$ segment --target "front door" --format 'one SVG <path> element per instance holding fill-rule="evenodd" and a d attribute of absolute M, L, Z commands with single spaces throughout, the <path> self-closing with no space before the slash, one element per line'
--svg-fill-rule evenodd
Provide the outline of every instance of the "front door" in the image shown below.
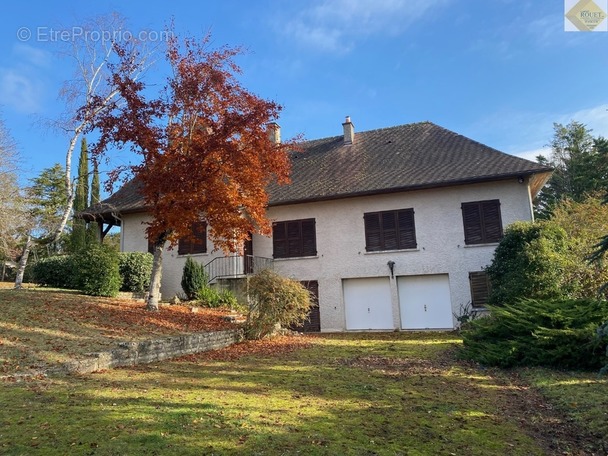
<path fill-rule="evenodd" d="M 243 256 L 244 266 L 244 274 L 254 274 L 253 249 L 252 237 L 250 233 L 250 238 L 244 242 Z"/>

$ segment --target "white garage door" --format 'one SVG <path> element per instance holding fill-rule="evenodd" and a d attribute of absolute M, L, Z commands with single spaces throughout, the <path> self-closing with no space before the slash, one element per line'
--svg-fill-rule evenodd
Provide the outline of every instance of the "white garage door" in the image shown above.
<path fill-rule="evenodd" d="M 347 279 L 343 280 L 343 288 L 347 330 L 388 329 L 393 329 L 393 316 L 391 300 L 390 284 L 389 277 L 384 278 L 367 278 Z"/>
<path fill-rule="evenodd" d="M 447 274 L 439 275 L 403 276 L 397 278 L 401 318 L 401 328 L 406 329 L 444 329 L 453 328 L 453 321 L 449 282 L 449 278 Z"/>

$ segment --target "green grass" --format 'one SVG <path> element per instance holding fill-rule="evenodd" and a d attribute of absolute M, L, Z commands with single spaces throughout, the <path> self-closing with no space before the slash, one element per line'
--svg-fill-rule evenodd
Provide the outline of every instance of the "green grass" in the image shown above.
<path fill-rule="evenodd" d="M 58 377 L 17 383 L 0 382 L 0 455 L 166 455 L 242 455 L 570 455 L 607 454 L 607 381 L 592 373 L 559 372 L 543 369 L 516 370 L 482 369 L 455 359 L 454 350 L 462 341 L 456 333 L 419 333 L 353 333 L 320 335 L 310 339 L 309 347 L 287 352 L 276 342 L 259 342 L 257 352 L 245 344 L 213 355 L 204 354 L 166 362 L 79 376 Z M 16 372 L 21 361 L 60 362 L 85 350 L 95 351 L 119 340 L 185 331 L 212 318 L 200 314 L 162 312 L 150 318 L 135 311 L 118 309 L 118 304 L 72 294 L 39 291 L 15 292 L 0 289 L 0 343 L 0 357 L 6 372 Z M 234 354 L 246 354 L 238 360 Z"/>
<path fill-rule="evenodd" d="M 0 454 L 15 455 L 40 454 L 151 455 L 156 454 L 335 455 L 436 455 L 539 455 L 546 454 L 546 444 L 532 434 L 529 425 L 513 406 L 519 392 L 507 377 L 477 370 L 454 362 L 450 354 L 451 347 L 460 340 L 452 334 L 422 333 L 329 335 L 313 338 L 312 347 L 277 356 L 251 356 L 232 361 L 212 361 L 201 357 L 104 372 L 88 376 L 59 378 L 23 384 L 4 384 L 1 389 Z"/>
<path fill-rule="evenodd" d="M 604 440 L 608 450 L 608 378 L 593 372 L 558 371 L 538 368 L 521 370 L 522 377 L 544 395 L 559 412 L 568 417 L 585 429 L 599 440 Z"/>

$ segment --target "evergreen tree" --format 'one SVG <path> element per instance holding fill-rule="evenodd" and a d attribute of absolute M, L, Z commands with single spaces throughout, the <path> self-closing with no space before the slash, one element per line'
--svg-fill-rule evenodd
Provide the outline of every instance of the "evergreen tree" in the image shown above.
<path fill-rule="evenodd" d="M 44 169 L 38 177 L 31 179 L 32 185 L 28 188 L 27 192 L 31 215 L 34 221 L 34 225 L 32 234 L 35 239 L 37 244 L 46 246 L 49 254 L 56 252 L 61 250 L 61 246 L 53 240 L 53 233 L 59 223 L 61 222 L 62 212 L 66 199 L 64 171 L 60 164 L 55 164 L 53 167 Z"/>
<path fill-rule="evenodd" d="M 92 206 L 100 202 L 101 201 L 100 194 L 100 182 L 97 162 L 93 159 L 93 174 L 92 178 L 90 196 L 90 200 L 89 205 Z M 89 223 L 87 230 L 87 240 L 90 242 L 100 242 L 99 228 L 96 223 Z"/>
<path fill-rule="evenodd" d="M 547 185 L 542 190 L 535 201 L 537 215 L 541 218 L 550 218 L 553 208 L 565 199 L 570 199 L 576 202 L 582 202 L 591 194 L 608 189 L 608 141 L 601 137 L 593 137 L 590 129 L 580 122 L 573 121 L 566 125 L 554 123 L 554 135 L 550 143 L 552 150 L 550 160 L 542 156 L 537 157 L 537 161 L 541 164 L 553 167 L 554 171 Z"/>
<path fill-rule="evenodd" d="M 101 201 L 100 194 L 100 181 L 98 167 L 97 162 L 93 160 L 93 173 L 91 186 L 90 203 L 91 206 L 100 202 Z"/>
<path fill-rule="evenodd" d="M 88 177 L 89 173 L 88 168 L 88 150 L 86 138 L 82 138 L 79 161 L 78 174 L 76 185 L 74 205 L 74 212 L 76 213 L 84 210 L 88 205 L 89 188 Z M 74 217 L 71 241 L 72 250 L 76 252 L 85 248 L 87 243 L 87 223 L 82 219 Z"/>

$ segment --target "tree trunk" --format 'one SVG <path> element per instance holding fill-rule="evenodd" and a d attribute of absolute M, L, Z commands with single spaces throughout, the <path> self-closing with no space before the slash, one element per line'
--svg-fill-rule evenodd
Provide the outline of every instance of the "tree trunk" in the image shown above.
<path fill-rule="evenodd" d="M 32 246 L 31 235 L 28 235 L 22 254 L 17 271 L 15 283 L 14 289 L 22 289 L 23 278 L 29 255 Z"/>
<path fill-rule="evenodd" d="M 159 311 L 160 291 L 162 272 L 162 254 L 164 247 L 165 239 L 154 244 L 154 255 L 148 296 L 147 299 L 147 305 L 146 309 L 150 311 Z"/>

